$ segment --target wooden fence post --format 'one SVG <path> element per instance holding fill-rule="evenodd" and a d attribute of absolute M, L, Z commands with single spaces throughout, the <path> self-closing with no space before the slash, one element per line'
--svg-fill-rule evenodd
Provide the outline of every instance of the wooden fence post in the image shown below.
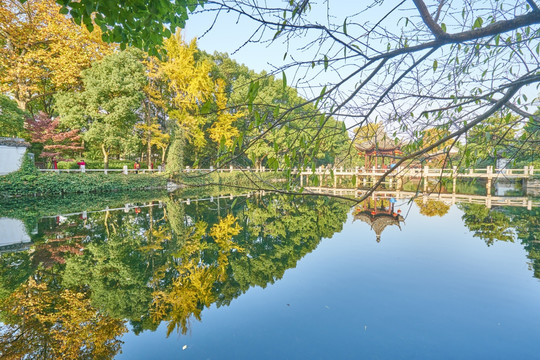
<path fill-rule="evenodd" d="M 455 195 L 456 190 L 457 174 L 457 166 L 453 166 L 452 173 L 453 183 L 453 187 L 452 191 Z"/>
<path fill-rule="evenodd" d="M 427 192 L 428 184 L 428 178 L 429 170 L 429 166 L 425 165 L 423 170 L 424 186 L 424 192 Z"/>

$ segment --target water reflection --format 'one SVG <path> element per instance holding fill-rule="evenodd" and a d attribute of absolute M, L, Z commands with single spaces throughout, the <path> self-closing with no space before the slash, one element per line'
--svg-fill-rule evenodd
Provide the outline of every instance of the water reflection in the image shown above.
<path fill-rule="evenodd" d="M 61 216 L 44 217 L 40 220 L 31 251 L 6 253 L 1 256 L 1 307 L 3 327 L 0 351 L 12 358 L 20 358 L 24 354 L 31 358 L 60 358 L 69 345 L 71 358 L 111 358 L 119 349 L 118 336 L 126 331 L 124 320 L 128 320 L 135 333 L 155 329 L 163 321 L 167 322 L 168 334 L 175 330 L 188 333 L 192 319 L 200 320 L 202 309 L 215 303 L 219 306 L 227 304 L 253 286 L 266 286 L 281 278 L 287 269 L 295 267 L 296 262 L 316 247 L 323 237 L 330 237 L 341 230 L 351 204 L 324 198 L 299 198 L 294 201 L 282 196 L 258 197 L 199 202 L 166 197 L 150 204 Z"/>
<path fill-rule="evenodd" d="M 283 195 L 254 193 L 240 196 L 205 196 L 202 202 L 185 197 L 160 194 L 150 201 L 147 194 L 139 202 L 132 197 L 128 205 L 108 203 L 106 207 L 89 207 L 82 203 L 76 205 L 62 216 L 54 215 L 66 205 L 62 201 L 46 210 L 33 211 L 30 205 L 8 208 L 2 216 L 19 216 L 27 229 L 33 229 L 31 248 L 24 251 L 11 251 L 0 254 L 0 319 L 4 324 L 0 332 L 0 353 L 7 359 L 32 358 L 40 359 L 69 358 L 113 358 L 121 348 L 120 337 L 129 329 L 137 334 L 147 330 L 155 330 L 162 323 L 166 323 L 168 335 L 175 331 L 185 334 L 189 332 L 193 321 L 201 320 L 204 309 L 214 304 L 219 307 L 227 305 L 254 286 L 265 288 L 283 277 L 287 269 L 295 268 L 298 261 L 317 247 L 323 238 L 330 238 L 341 231 L 351 209 L 351 203 L 324 197 L 309 196 L 292 198 Z M 540 208 L 494 206 L 490 210 L 482 204 L 458 204 L 465 225 L 474 235 L 490 245 L 497 241 L 520 241 L 524 244 L 535 277 L 540 278 Z M 398 206 L 397 199 L 386 192 L 382 192 L 353 208 L 354 217 L 369 224 L 379 242 L 384 229 L 395 226 L 406 232 L 405 214 L 408 207 L 416 206 L 425 217 L 445 216 L 452 203 L 447 199 L 419 198 L 411 202 L 402 199 Z M 29 215 L 39 213 L 39 220 Z"/>
<path fill-rule="evenodd" d="M 371 198 L 369 198 L 361 203 L 360 205 L 356 206 L 353 212 L 354 219 L 362 221 L 368 224 L 375 233 L 377 242 L 380 242 L 382 233 L 387 226 L 397 226 L 401 231 L 401 223 L 405 221 L 401 214 L 401 210 L 396 210 L 395 208 L 396 198 L 379 198 L 376 194 Z"/>

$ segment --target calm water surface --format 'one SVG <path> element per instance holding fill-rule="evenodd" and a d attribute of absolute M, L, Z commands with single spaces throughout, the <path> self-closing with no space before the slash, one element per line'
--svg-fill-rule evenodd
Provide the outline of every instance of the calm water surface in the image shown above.
<path fill-rule="evenodd" d="M 1 216 L 20 219 L 32 243 L 6 246 L 1 256 L 1 275 L 2 322 L 1 349 L 5 356 L 36 358 L 62 354 L 74 357 L 129 359 L 328 359 L 332 358 L 399 359 L 431 358 L 448 359 L 509 359 L 540 358 L 536 344 L 540 331 L 540 262 L 540 208 L 495 207 L 490 210 L 481 205 L 399 200 L 393 205 L 387 198 L 351 207 L 351 203 L 321 197 L 291 198 L 275 195 L 189 200 L 181 194 L 177 197 L 164 196 L 108 206 L 74 204 L 70 216 L 61 203 L 57 209 L 40 209 L 36 204 L 5 210 Z M 64 216 L 53 216 L 61 210 Z"/>

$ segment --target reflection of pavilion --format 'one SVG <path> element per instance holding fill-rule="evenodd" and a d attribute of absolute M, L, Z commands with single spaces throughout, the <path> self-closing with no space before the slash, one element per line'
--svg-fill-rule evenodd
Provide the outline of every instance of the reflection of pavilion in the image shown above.
<path fill-rule="evenodd" d="M 400 210 L 396 213 L 394 210 L 394 202 L 391 202 L 392 199 L 385 199 L 369 198 L 360 205 L 357 206 L 354 211 L 354 220 L 360 220 L 370 225 L 371 229 L 375 231 L 377 242 L 380 242 L 382 231 L 388 226 L 397 225 L 401 231 L 400 223 L 404 222 L 404 218 L 399 214 Z"/>

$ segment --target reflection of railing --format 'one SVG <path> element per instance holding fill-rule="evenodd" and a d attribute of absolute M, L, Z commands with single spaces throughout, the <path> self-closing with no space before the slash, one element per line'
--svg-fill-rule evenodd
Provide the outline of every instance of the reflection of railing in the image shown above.
<path fill-rule="evenodd" d="M 91 172 L 96 173 L 102 173 L 107 174 L 113 172 L 122 173 L 127 175 L 129 173 L 160 173 L 162 172 L 161 168 L 155 169 L 129 169 L 126 168 L 122 169 L 37 169 L 41 172 L 69 173 L 87 173 Z"/>
<path fill-rule="evenodd" d="M 509 197 L 503 196 L 458 194 L 432 193 L 425 193 L 419 194 L 415 192 L 407 191 L 399 191 L 386 190 L 373 192 L 371 196 L 381 198 L 409 199 L 415 197 L 421 198 L 425 201 L 430 200 L 442 201 L 449 204 L 466 203 L 482 204 L 489 208 L 496 206 L 502 206 L 525 207 L 530 210 L 534 207 L 540 207 L 540 200 L 523 197 Z M 325 187 L 305 187 L 305 192 L 330 195 L 350 196 L 358 198 L 366 194 L 367 190 L 347 189 L 337 189 Z"/>
<path fill-rule="evenodd" d="M 151 207 L 163 207 L 163 201 L 158 201 L 157 203 L 153 203 L 142 205 L 127 204 L 123 207 L 113 208 L 107 208 L 100 210 L 86 211 L 63 214 L 58 214 L 50 216 L 44 216 L 41 218 L 55 218 L 59 216 L 66 217 L 74 216 L 85 215 L 93 213 L 100 213 L 110 211 L 121 211 L 128 212 L 132 210 Z M 252 192 L 235 195 L 230 194 L 226 195 L 213 196 L 202 198 L 197 198 L 193 199 L 187 198 L 176 201 L 188 205 L 192 202 L 197 202 L 208 201 L 212 202 L 219 199 L 229 199 L 231 200 L 238 197 L 244 197 L 249 198 L 255 195 L 265 195 L 265 191 L 254 191 Z"/>

